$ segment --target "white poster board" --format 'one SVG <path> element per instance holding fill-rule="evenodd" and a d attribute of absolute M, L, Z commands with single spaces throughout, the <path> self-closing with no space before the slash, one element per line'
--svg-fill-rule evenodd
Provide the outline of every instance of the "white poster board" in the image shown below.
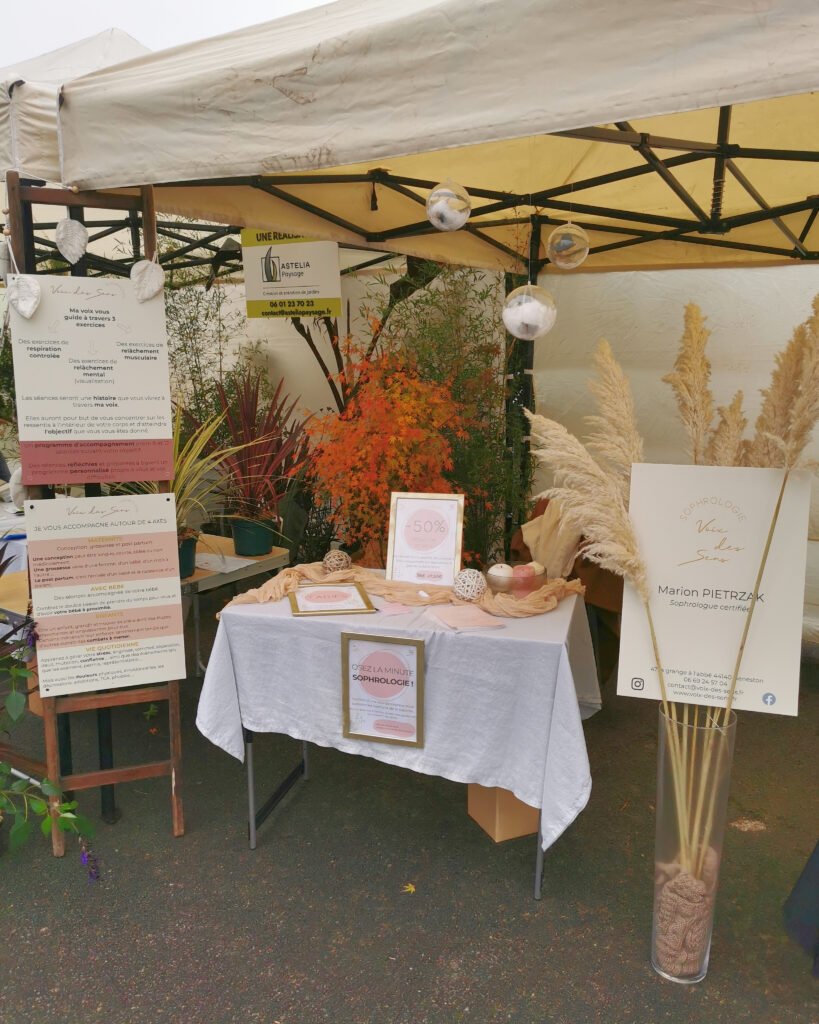
<path fill-rule="evenodd" d="M 343 733 L 345 737 L 417 747 L 424 746 L 424 640 L 345 632 L 341 634 L 342 644 L 342 675 Z"/>
<path fill-rule="evenodd" d="M 170 494 L 155 495 L 26 501 L 25 506 L 33 612 L 38 636 L 37 653 L 41 694 L 51 696 L 154 683 L 186 677 L 174 496 Z"/>
<path fill-rule="evenodd" d="M 650 601 L 669 699 L 694 704 L 724 706 L 766 539 L 783 478 L 782 470 L 741 468 L 637 464 L 632 467 L 630 513 L 641 553 L 647 566 Z M 733 704 L 736 709 L 788 715 L 797 715 L 810 485 L 807 473 L 793 473 L 787 483 L 744 653 Z M 660 691 L 646 614 L 639 596 L 628 583 L 624 591 L 617 694 L 658 699 Z"/>
<path fill-rule="evenodd" d="M 173 443 L 164 294 L 139 304 L 130 281 L 105 278 L 68 278 L 63 276 L 36 276 L 42 295 L 34 315 L 28 320 L 9 308 L 23 481 L 26 485 L 172 479 L 173 473 Z"/>
<path fill-rule="evenodd" d="M 244 228 L 241 237 L 248 318 L 289 317 L 341 317 L 341 293 L 338 245 L 334 242 L 312 240 L 304 237 L 266 229 Z"/>
<path fill-rule="evenodd" d="M 451 586 L 461 567 L 464 502 L 464 495 L 408 492 L 392 492 L 391 499 L 386 575 L 387 579 L 423 584 Z"/>

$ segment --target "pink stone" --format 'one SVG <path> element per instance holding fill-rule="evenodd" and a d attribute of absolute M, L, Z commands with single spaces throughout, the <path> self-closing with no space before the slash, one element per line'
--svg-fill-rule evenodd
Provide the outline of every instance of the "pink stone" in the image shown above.
<path fill-rule="evenodd" d="M 527 564 L 528 565 L 519 565 L 513 567 L 513 576 L 517 578 L 525 578 L 535 576 L 535 571 L 532 566 Z"/>

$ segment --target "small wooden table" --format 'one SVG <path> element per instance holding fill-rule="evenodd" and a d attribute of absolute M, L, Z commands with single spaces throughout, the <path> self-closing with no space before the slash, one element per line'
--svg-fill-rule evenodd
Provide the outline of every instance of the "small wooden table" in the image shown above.
<path fill-rule="evenodd" d="M 181 595 L 192 597 L 194 617 L 195 672 L 204 674 L 205 667 L 201 660 L 200 639 L 201 627 L 199 596 L 203 592 L 252 578 L 261 574 L 273 572 L 289 564 L 290 558 L 288 549 L 274 546 L 269 554 L 258 556 L 236 556 L 232 538 L 206 534 L 201 534 L 196 554 L 211 554 L 233 559 L 238 558 L 250 563 L 241 567 L 216 570 L 196 568 L 193 575 L 181 581 Z"/>

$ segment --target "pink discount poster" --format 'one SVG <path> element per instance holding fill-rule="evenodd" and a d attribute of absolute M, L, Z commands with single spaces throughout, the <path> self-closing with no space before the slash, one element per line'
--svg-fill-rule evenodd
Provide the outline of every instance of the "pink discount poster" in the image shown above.
<path fill-rule="evenodd" d="M 419 747 L 424 746 L 423 706 L 424 662 L 424 640 L 344 632 L 342 636 L 342 670 L 344 737 Z"/>
<path fill-rule="evenodd" d="M 461 567 L 464 496 L 456 494 L 393 492 L 391 502 L 387 564 L 387 579 L 430 585 L 451 586 Z"/>
<path fill-rule="evenodd" d="M 166 480 L 173 477 L 173 449 L 168 358 L 163 294 L 139 304 L 129 280 L 67 278 L 60 276 L 36 276 L 42 295 L 34 315 L 27 320 L 11 308 L 10 317 L 23 484 L 48 484 Z"/>
<path fill-rule="evenodd" d="M 52 696 L 161 682 L 186 677 L 174 495 L 168 494 L 135 496 L 27 501 L 25 511 L 33 610 L 38 637 L 37 650 L 41 694 Z"/>

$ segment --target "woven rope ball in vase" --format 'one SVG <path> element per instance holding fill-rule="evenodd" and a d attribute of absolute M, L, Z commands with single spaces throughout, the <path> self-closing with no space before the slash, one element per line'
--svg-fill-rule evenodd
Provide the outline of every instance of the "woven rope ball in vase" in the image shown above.
<path fill-rule="evenodd" d="M 480 600 L 487 588 L 486 580 L 480 571 L 473 569 L 463 569 L 456 575 L 453 585 L 453 589 L 456 596 L 464 600 L 472 602 Z"/>
<path fill-rule="evenodd" d="M 322 561 L 322 565 L 325 573 L 330 573 L 349 569 L 352 563 L 349 554 L 339 549 L 332 549 L 326 553 Z"/>

